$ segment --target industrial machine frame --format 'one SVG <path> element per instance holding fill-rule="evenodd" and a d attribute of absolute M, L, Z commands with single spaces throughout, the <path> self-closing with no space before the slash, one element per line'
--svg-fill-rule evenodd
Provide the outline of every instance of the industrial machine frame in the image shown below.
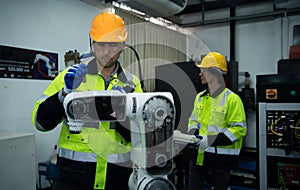
<path fill-rule="evenodd" d="M 270 111 L 289 111 L 300 112 L 300 103 L 269 103 L 261 102 L 259 103 L 258 104 L 258 108 L 259 112 L 258 113 L 260 118 L 259 121 L 259 126 L 258 130 L 259 136 L 258 135 L 259 141 L 259 171 L 260 181 L 259 186 L 261 190 L 266 189 L 268 189 L 268 175 L 270 168 L 268 164 L 268 157 L 272 156 L 279 159 L 280 158 L 292 159 L 295 158 L 300 158 L 300 152 L 292 151 L 288 156 L 283 148 L 271 148 L 267 146 L 267 140 L 268 136 L 267 131 L 267 122 L 266 122 L 268 118 L 267 112 Z M 300 169 L 300 164 L 299 167 L 297 171 Z"/>

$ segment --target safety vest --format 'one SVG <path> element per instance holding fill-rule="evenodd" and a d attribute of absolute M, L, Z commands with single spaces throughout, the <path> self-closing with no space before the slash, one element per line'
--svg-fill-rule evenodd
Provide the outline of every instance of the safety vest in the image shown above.
<path fill-rule="evenodd" d="M 128 142 L 114 129 L 110 129 L 111 122 L 102 122 L 91 124 L 95 126 L 82 127 L 82 132 L 79 134 L 73 134 L 69 132 L 69 128 L 65 121 L 62 123 L 60 135 L 58 142 L 59 149 L 58 154 L 59 156 L 73 160 L 87 162 L 96 162 L 96 170 L 94 188 L 97 189 L 105 189 L 106 173 L 107 162 L 115 163 L 127 161 L 130 159 L 130 142 Z M 134 75 L 133 75 L 121 68 L 118 69 L 124 71 L 121 73 L 115 73 L 112 78 L 109 84 L 105 84 L 105 81 L 96 69 L 92 74 L 89 71 L 85 78 L 85 80 L 75 91 L 101 90 L 111 90 L 113 86 L 128 87 L 129 84 L 134 86 L 134 92 L 142 92 L 139 79 Z M 43 96 L 36 103 L 32 116 L 32 122 L 34 123 L 34 118 L 38 109 L 38 106 L 47 98 L 59 92 L 64 86 L 64 76 L 68 69 L 67 67 L 56 77 L 43 93 Z M 88 68 L 92 68 L 97 69 L 95 60 L 89 57 L 81 61 L 86 64 L 87 64 Z M 94 61 L 93 65 L 88 65 L 91 64 L 92 60 Z"/>
<path fill-rule="evenodd" d="M 204 150 L 198 150 L 198 154 L 196 164 L 201 165 L 203 164 L 204 154 L 205 150 L 207 152 L 220 154 L 233 155 L 239 155 L 242 145 L 242 140 L 245 135 L 247 130 L 245 113 L 243 105 L 241 100 L 238 95 L 237 95 L 228 89 L 226 87 L 218 96 L 214 98 L 209 95 L 208 94 L 204 95 L 205 91 L 198 93 L 195 99 L 194 104 L 194 108 L 191 115 L 189 119 L 188 127 L 188 131 L 190 131 L 198 129 L 200 135 L 216 135 L 219 133 L 224 133 L 234 144 L 223 146 L 209 147 Z"/>

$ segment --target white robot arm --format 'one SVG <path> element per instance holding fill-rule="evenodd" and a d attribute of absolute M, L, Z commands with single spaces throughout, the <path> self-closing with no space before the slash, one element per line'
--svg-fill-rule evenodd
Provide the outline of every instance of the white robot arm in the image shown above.
<path fill-rule="evenodd" d="M 129 180 L 129 186 L 130 190 L 148 190 L 153 189 L 176 190 L 175 186 L 168 180 L 167 175 L 172 172 L 173 160 L 173 143 L 178 143 L 185 144 L 198 142 L 198 139 L 193 135 L 186 135 L 174 130 L 175 116 L 175 106 L 173 100 L 172 94 L 167 92 L 131 93 L 125 94 L 113 89 L 112 91 L 93 91 L 75 92 L 68 94 L 65 98 L 64 103 L 65 113 L 66 113 L 70 131 L 76 133 L 80 133 L 84 124 L 89 122 L 110 121 L 123 121 L 128 117 L 130 121 L 131 145 L 131 159 L 134 165 L 134 170 Z"/>

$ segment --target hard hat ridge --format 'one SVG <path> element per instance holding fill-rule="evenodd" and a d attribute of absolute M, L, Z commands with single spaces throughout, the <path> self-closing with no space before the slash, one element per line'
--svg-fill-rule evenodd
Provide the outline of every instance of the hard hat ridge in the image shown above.
<path fill-rule="evenodd" d="M 123 19 L 119 16 L 115 14 L 110 12 L 104 11 L 93 19 L 91 28 L 90 29 L 90 35 L 93 41 L 98 42 L 124 42 L 127 38 L 127 32 L 124 23 Z"/>
<path fill-rule="evenodd" d="M 203 68 L 210 68 L 212 67 L 220 69 L 222 72 L 226 72 L 228 71 L 227 66 L 227 62 L 224 56 L 221 54 L 217 52 L 209 52 L 208 54 L 204 56 L 205 57 L 201 60 L 200 64 L 197 64 L 198 67 Z"/>

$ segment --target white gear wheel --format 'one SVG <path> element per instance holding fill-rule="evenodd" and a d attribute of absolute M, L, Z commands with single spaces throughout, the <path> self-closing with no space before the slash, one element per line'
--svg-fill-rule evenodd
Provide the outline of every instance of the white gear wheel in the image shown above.
<path fill-rule="evenodd" d="M 151 98 L 145 103 L 143 110 L 143 119 L 145 123 L 146 123 L 148 127 L 153 128 L 153 130 L 162 126 L 165 119 L 168 116 L 174 117 L 174 108 L 171 103 L 170 100 L 165 97 L 159 96 L 155 96 Z"/>

